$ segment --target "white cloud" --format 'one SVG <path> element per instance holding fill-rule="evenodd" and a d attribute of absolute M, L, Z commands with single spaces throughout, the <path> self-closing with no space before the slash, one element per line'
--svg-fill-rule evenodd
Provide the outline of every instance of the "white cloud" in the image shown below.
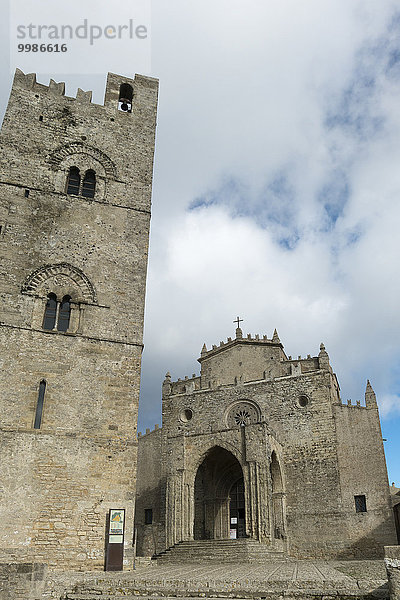
<path fill-rule="evenodd" d="M 400 255 L 397 237 L 400 150 L 398 142 L 399 114 L 395 99 L 399 93 L 399 79 L 385 72 L 385 62 L 395 47 L 395 37 L 388 27 L 395 3 L 353 2 L 323 3 L 278 2 L 241 4 L 222 2 L 212 8 L 206 3 L 196 12 L 175 1 L 180 29 L 180 43 L 174 37 L 167 53 L 155 59 L 161 78 L 160 111 L 146 333 L 148 353 L 163 370 L 173 367 L 175 378 L 191 372 L 204 340 L 210 345 L 233 334 L 233 319 L 238 312 L 245 318 L 244 331 L 271 334 L 276 325 L 288 354 L 317 354 L 320 341 L 324 340 L 342 384 L 344 397 L 363 398 L 366 377 L 370 377 L 379 396 L 395 390 L 397 382 L 396 362 L 400 353 L 397 308 L 399 284 L 393 273 L 393 257 Z M 293 192 L 285 207 L 291 212 L 288 223 L 284 223 L 283 199 L 268 187 L 281 174 Z M 299 238 L 290 252 L 276 242 L 287 235 Z M 189 205 L 200 197 L 205 201 L 204 207 L 185 213 Z M 270 220 L 280 207 L 282 221 Z M 238 189 L 228 189 L 232 179 Z M 327 210 L 338 210 L 331 219 Z"/>
<path fill-rule="evenodd" d="M 396 395 L 384 395 L 380 400 L 380 413 L 382 417 L 386 417 L 394 414 L 398 416 L 400 413 L 400 396 Z"/>
<path fill-rule="evenodd" d="M 343 397 L 363 398 L 366 378 L 370 378 L 380 400 L 385 419 L 396 418 L 399 411 L 400 353 L 399 276 L 400 118 L 398 100 L 400 91 L 399 30 L 398 2 L 390 0 L 267 0 L 227 0 L 194 2 L 154 0 L 153 5 L 152 42 L 153 75 L 161 78 L 147 305 L 141 422 L 150 427 L 159 412 L 161 379 L 169 368 L 174 378 L 193 373 L 203 341 L 210 345 L 233 334 L 236 314 L 244 318 L 243 331 L 271 335 L 276 326 L 288 354 L 318 354 L 319 342 L 324 341 L 342 385 Z M 71 77 L 66 81 L 69 95 L 79 86 L 85 89 L 95 86 L 97 103 L 101 99 L 98 79 Z M 197 200 L 203 199 L 203 207 L 187 210 Z"/>

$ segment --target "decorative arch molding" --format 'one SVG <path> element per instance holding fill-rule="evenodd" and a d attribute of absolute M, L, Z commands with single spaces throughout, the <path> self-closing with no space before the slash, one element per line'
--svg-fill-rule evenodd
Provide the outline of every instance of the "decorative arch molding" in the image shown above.
<path fill-rule="evenodd" d="M 240 449 L 226 440 L 218 440 L 215 444 L 211 445 L 206 443 L 203 446 L 200 450 L 200 452 L 196 454 L 196 458 L 188 466 L 188 471 L 189 481 L 192 486 L 194 483 L 198 470 L 200 466 L 212 451 L 217 448 L 221 448 L 231 453 L 238 462 L 244 473 L 244 467 L 243 458 Z"/>
<path fill-rule="evenodd" d="M 74 282 L 79 289 L 82 296 L 82 301 L 89 303 L 97 303 L 97 297 L 95 289 L 88 277 L 78 268 L 68 263 L 59 263 L 52 265 L 46 265 L 41 267 L 29 275 L 22 287 L 22 293 L 33 295 L 38 295 L 41 287 L 50 278 L 63 276 L 68 278 Z"/>
<path fill-rule="evenodd" d="M 60 165 L 68 156 L 79 154 L 84 154 L 92 158 L 97 161 L 103 166 L 107 178 L 117 179 L 117 170 L 115 164 L 109 157 L 109 156 L 97 148 L 86 145 L 80 142 L 73 142 L 73 143 L 60 147 L 51 154 L 48 161 L 58 169 Z"/>

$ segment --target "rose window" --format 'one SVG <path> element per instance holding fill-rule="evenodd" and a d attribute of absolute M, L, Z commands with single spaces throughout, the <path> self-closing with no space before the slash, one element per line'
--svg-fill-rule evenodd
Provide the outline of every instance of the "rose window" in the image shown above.
<path fill-rule="evenodd" d="M 234 416 L 234 417 L 236 424 L 243 426 L 247 424 L 250 420 L 250 414 L 247 410 L 243 409 L 244 410 L 239 410 Z"/>
<path fill-rule="evenodd" d="M 256 406 L 249 402 L 239 402 L 232 406 L 229 410 L 227 416 L 227 423 L 228 427 L 235 427 L 239 426 L 241 427 L 258 422 L 259 420 L 259 414 Z"/>

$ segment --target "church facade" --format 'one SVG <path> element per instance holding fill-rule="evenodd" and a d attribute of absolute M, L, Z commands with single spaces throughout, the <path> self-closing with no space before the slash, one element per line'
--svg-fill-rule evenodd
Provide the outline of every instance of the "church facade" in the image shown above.
<path fill-rule="evenodd" d="M 271 339 L 260 335 L 243 337 L 242 329 L 238 326 L 235 338 L 208 349 L 204 345 L 200 357 L 201 375 L 173 382 L 168 372 L 162 387 L 162 426 L 139 437 L 138 480 L 135 523 L 139 556 L 159 554 L 183 541 L 202 540 L 246 539 L 260 542 L 268 550 L 298 557 L 325 557 L 346 558 L 383 556 L 383 545 L 397 544 L 376 397 L 368 381 L 363 402 L 342 404 L 338 382 L 323 343 L 317 356 L 295 359 L 286 355 L 276 330 Z"/>

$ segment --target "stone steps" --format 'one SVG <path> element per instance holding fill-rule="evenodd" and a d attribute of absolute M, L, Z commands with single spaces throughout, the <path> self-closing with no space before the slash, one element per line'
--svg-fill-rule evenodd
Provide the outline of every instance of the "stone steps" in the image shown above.
<path fill-rule="evenodd" d="M 283 552 L 274 550 L 254 540 L 240 539 L 242 540 L 195 540 L 180 542 L 171 548 L 156 556 L 157 564 L 170 563 L 184 563 L 211 562 L 217 563 L 224 562 L 234 563 L 239 562 L 252 562 L 270 560 L 284 560 L 285 556 Z"/>
<path fill-rule="evenodd" d="M 103 591 L 101 595 L 97 594 L 73 594 L 67 593 L 61 600 L 150 600 L 185 600 L 204 600 L 204 598 L 211 600 L 255 600 L 261 597 L 257 594 L 245 593 L 236 595 L 225 593 L 214 593 L 206 592 L 199 594 L 192 593 L 186 594 L 168 595 L 151 593 L 142 595 L 132 594 L 127 595 L 123 592 L 115 594 L 111 594 Z M 362 592 L 344 593 L 342 595 L 335 590 L 297 590 L 262 591 L 262 600 L 283 600 L 285 597 L 288 600 L 390 600 L 388 593 L 380 596 L 379 595 L 363 594 Z"/>
<path fill-rule="evenodd" d="M 211 600 L 223 599 L 232 600 L 286 600 L 390 600 L 388 589 L 369 589 L 362 590 L 354 586 L 343 589 L 339 589 L 322 585 L 318 586 L 309 582 L 303 585 L 288 585 L 283 582 L 273 582 L 265 586 L 255 586 L 255 589 L 237 589 L 225 587 L 225 589 L 212 589 L 201 586 L 197 590 L 192 585 L 192 589 L 173 589 L 173 586 L 164 587 L 160 585 L 156 588 L 150 586 L 148 590 L 144 589 L 134 589 L 130 586 L 113 585 L 111 590 L 109 584 L 102 589 L 97 586 L 93 589 L 88 588 L 62 594 L 62 600 L 121 600 L 121 597 L 125 600 L 154 600 L 204 600 L 204 598 Z"/>
<path fill-rule="evenodd" d="M 220 561 L 211 563 L 205 562 L 175 564 L 153 565 L 128 572 L 75 574 L 69 588 L 65 589 L 65 575 L 61 574 L 63 594 L 54 595 L 50 597 L 59 600 L 147 600 L 335 600 L 390 600 L 387 579 L 382 579 L 384 566 L 366 561 L 359 564 L 330 563 L 325 561 L 299 561 L 291 559 L 254 562 L 250 564 L 239 561 L 235 564 L 224 563 Z M 218 543 L 214 546 L 230 547 L 230 544 Z M 204 544 L 193 544 L 193 547 L 204 547 Z M 59 584 L 56 590 L 62 590 Z M 351 576 L 345 572 L 352 572 Z"/>

